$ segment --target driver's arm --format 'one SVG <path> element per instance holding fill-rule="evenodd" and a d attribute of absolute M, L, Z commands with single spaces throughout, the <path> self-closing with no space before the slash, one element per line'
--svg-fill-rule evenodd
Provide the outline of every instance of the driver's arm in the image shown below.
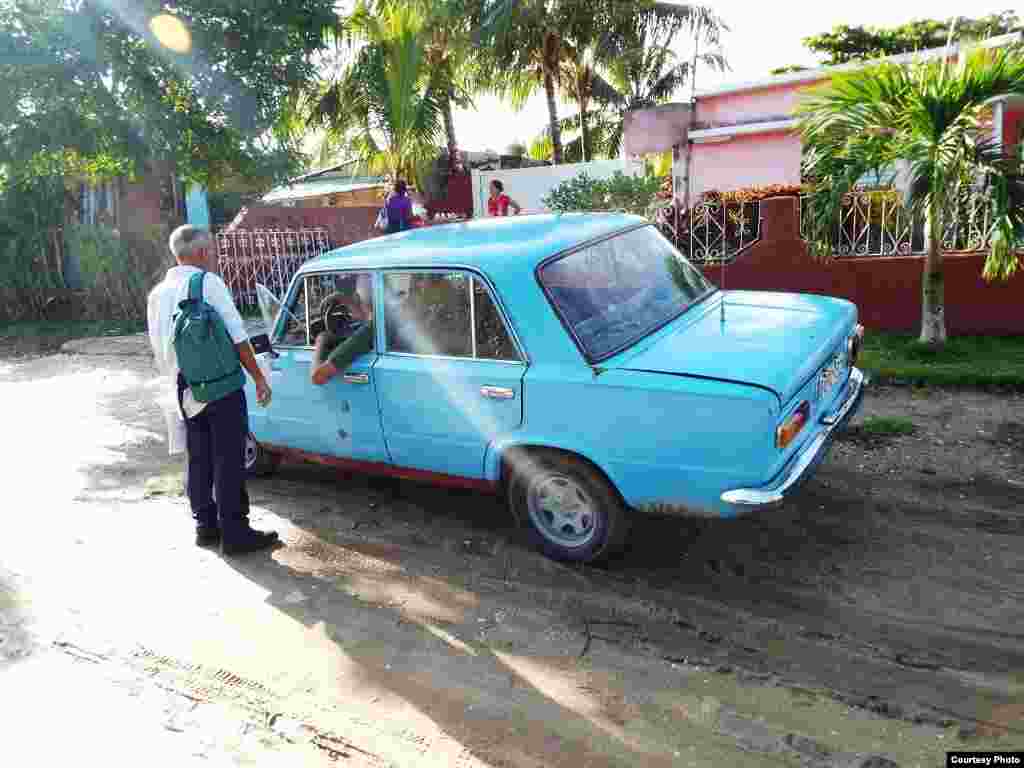
<path fill-rule="evenodd" d="M 323 331 L 317 336 L 314 346 L 314 355 L 311 367 L 311 379 L 314 384 L 321 385 L 325 383 L 332 377 L 337 374 L 337 370 L 328 360 L 329 355 L 337 346 L 337 336 L 327 331 Z"/>
<path fill-rule="evenodd" d="M 325 332 L 318 337 L 314 355 L 314 359 L 311 374 L 312 382 L 317 385 L 324 384 L 339 372 L 347 369 L 356 358 L 372 350 L 373 346 L 374 333 L 372 323 L 367 323 L 341 344 L 337 344 L 324 360 L 323 350 L 328 348 L 329 341 L 320 342 L 324 337 L 332 335 Z"/>

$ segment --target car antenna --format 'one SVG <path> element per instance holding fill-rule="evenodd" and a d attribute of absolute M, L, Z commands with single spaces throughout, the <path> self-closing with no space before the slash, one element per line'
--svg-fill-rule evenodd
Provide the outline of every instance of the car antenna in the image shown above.
<path fill-rule="evenodd" d="M 721 325 L 724 325 L 726 320 L 725 313 L 726 312 L 725 307 L 726 302 L 725 287 L 726 261 L 724 249 L 723 250 L 721 261 L 721 270 L 720 289 L 723 293 L 720 305 L 720 321 Z"/>

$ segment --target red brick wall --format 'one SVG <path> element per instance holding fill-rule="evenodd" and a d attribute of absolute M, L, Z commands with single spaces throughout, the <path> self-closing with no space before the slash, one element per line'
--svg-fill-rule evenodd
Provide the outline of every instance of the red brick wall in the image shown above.
<path fill-rule="evenodd" d="M 378 234 L 373 227 L 379 207 L 309 207 L 294 208 L 279 206 L 250 206 L 242 210 L 228 229 L 295 229 L 315 227 L 325 227 L 330 234 L 332 246 L 338 247 L 369 238 Z"/>
<path fill-rule="evenodd" d="M 121 231 L 142 234 L 161 228 L 164 222 L 164 213 L 161 208 L 162 199 L 161 180 L 169 177 L 169 169 L 159 168 L 155 171 L 144 175 L 136 182 L 125 181 L 120 190 L 118 204 L 118 226 Z"/>
<path fill-rule="evenodd" d="M 877 330 L 918 332 L 920 321 L 923 259 L 919 257 L 840 258 L 824 264 L 808 256 L 806 243 L 800 239 L 795 198 L 774 198 L 761 202 L 761 239 L 725 268 L 725 285 L 727 289 L 794 291 L 839 296 L 858 304 L 861 321 L 866 327 Z M 984 334 L 999 335 L 1024 334 L 1024 270 L 1007 282 L 987 282 L 981 276 L 985 254 L 947 254 L 945 259 L 946 319 L 950 334 Z M 721 284 L 722 270 L 718 266 L 704 269 L 707 277 L 717 284 Z"/>

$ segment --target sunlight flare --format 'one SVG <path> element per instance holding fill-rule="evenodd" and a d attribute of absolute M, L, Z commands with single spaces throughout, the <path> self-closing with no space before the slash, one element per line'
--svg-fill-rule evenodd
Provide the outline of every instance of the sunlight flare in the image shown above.
<path fill-rule="evenodd" d="M 189 52 L 192 44 L 190 31 L 178 17 L 168 14 L 160 14 L 153 17 L 149 23 L 150 30 L 158 41 L 166 48 L 176 53 L 185 54 Z"/>

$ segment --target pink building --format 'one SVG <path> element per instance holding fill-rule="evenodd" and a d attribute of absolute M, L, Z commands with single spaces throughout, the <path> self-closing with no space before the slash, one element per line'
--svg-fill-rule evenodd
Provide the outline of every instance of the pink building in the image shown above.
<path fill-rule="evenodd" d="M 688 123 L 688 105 L 674 105 L 676 119 L 672 120 L 663 108 L 647 110 L 627 125 L 625 152 L 665 150 L 675 143 L 681 149 L 676 167 L 676 195 L 682 199 L 685 188 L 685 146 L 691 153 L 689 173 L 691 203 L 707 190 L 727 191 L 752 186 L 801 183 L 801 140 L 794 130 L 796 122 L 792 116 L 803 91 L 824 81 L 834 73 L 858 68 L 864 64 L 854 64 L 809 70 L 713 89 L 697 96 L 695 121 L 687 144 L 685 127 L 677 128 L 674 141 L 665 142 L 664 136 L 671 129 Z M 998 101 L 993 106 L 995 137 L 1006 147 L 1020 147 L 1024 139 L 1024 99 Z M 942 48 L 890 57 L 886 61 L 901 63 L 947 55 L 947 48 Z M 1017 33 L 990 38 L 980 44 L 987 48 L 1001 47 L 1021 42 L 1022 34 Z M 650 143 L 655 138 L 662 146 L 655 148 Z"/>

